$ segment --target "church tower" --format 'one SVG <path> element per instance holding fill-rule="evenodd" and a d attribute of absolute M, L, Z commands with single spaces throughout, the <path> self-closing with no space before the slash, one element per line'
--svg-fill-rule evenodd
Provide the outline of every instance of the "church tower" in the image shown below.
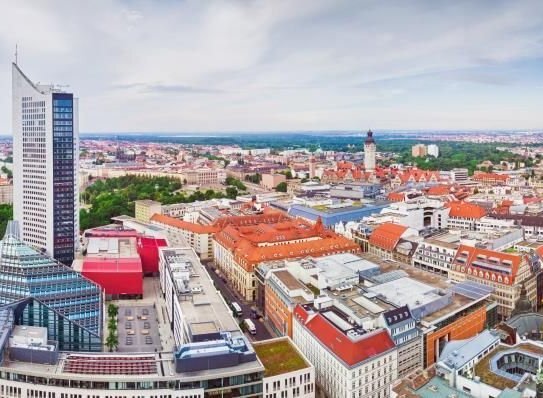
<path fill-rule="evenodd" d="M 309 178 L 312 179 L 316 176 L 316 171 L 315 169 L 316 165 L 316 161 L 314 155 L 311 155 L 309 163 Z"/>
<path fill-rule="evenodd" d="M 367 136 L 364 143 L 364 166 L 366 172 L 371 172 L 375 171 L 375 167 L 376 163 L 375 159 L 376 157 L 376 145 L 375 141 L 373 137 L 373 133 L 370 129 L 367 133 Z"/>

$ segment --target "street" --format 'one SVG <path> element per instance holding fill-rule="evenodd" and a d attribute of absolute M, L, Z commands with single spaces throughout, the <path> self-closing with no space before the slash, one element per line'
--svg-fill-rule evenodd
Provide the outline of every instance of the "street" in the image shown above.
<path fill-rule="evenodd" d="M 215 271 L 214 263 L 210 262 L 208 263 L 203 263 L 214 282 L 216 287 L 221 293 L 227 302 L 228 303 L 237 302 L 243 310 L 243 316 L 236 318 L 241 323 L 246 318 L 251 318 L 251 311 L 254 307 L 249 303 L 241 299 L 237 293 L 226 283 L 223 280 Z M 258 319 L 252 319 L 255 324 L 256 330 L 256 335 L 252 335 L 248 333 L 245 333 L 250 340 L 258 341 L 272 338 L 277 336 L 270 334 L 269 328 L 264 324 L 265 320 L 262 318 Z"/>

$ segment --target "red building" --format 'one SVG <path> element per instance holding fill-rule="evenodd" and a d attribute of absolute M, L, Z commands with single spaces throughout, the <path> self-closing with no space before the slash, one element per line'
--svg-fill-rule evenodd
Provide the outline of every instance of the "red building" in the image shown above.
<path fill-rule="evenodd" d="M 143 274 L 142 261 L 137 249 L 137 241 L 135 237 L 92 237 L 88 239 L 86 251 L 87 255 L 83 262 L 81 272 L 84 276 L 100 285 L 104 291 L 106 295 L 114 297 L 141 297 L 143 294 Z"/>
<path fill-rule="evenodd" d="M 142 265 L 140 259 L 114 259 L 88 258 L 83 262 L 82 272 L 83 276 L 93 281 L 101 286 L 104 290 L 106 295 L 110 295 L 114 297 L 124 296 L 135 297 L 141 297 L 143 293 Z"/>
<path fill-rule="evenodd" d="M 158 251 L 159 247 L 163 247 L 168 245 L 166 240 L 158 238 L 139 236 L 137 242 L 137 250 L 141 259 L 142 268 L 144 275 L 158 275 L 158 270 L 159 256 Z"/>

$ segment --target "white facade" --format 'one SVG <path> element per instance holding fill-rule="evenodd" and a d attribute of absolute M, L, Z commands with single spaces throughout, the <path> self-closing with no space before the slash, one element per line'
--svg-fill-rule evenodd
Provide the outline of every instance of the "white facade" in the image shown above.
<path fill-rule="evenodd" d="M 315 370 L 313 367 L 309 367 L 296 371 L 286 373 L 270 377 L 263 377 L 263 398 L 269 398 L 281 397 L 284 398 L 315 398 Z"/>
<path fill-rule="evenodd" d="M 378 224 L 389 222 L 400 224 L 419 231 L 429 227 L 440 229 L 444 229 L 450 226 L 449 209 L 445 207 L 443 202 L 435 199 L 421 198 L 417 198 L 404 202 L 391 203 L 389 207 L 383 208 L 379 214 L 375 214 L 364 218 L 365 223 Z"/>
<path fill-rule="evenodd" d="M 450 178 L 451 182 L 466 182 L 468 179 L 468 170 L 465 168 L 455 168 L 450 171 Z"/>
<path fill-rule="evenodd" d="M 352 367 L 348 366 L 326 347 L 300 323 L 299 319 L 293 318 L 293 339 L 296 345 L 315 367 L 317 388 L 323 390 L 327 397 L 334 398 L 356 397 L 365 398 L 386 398 L 391 396 L 390 386 L 398 377 L 398 353 L 396 348 L 380 355 L 374 356 Z"/>
<path fill-rule="evenodd" d="M 35 85 L 22 72 L 14 63 L 12 69 L 12 113 L 13 147 L 14 169 L 14 219 L 19 221 L 22 237 L 25 242 L 36 247 L 45 249 L 50 256 L 55 256 L 55 229 L 55 221 L 59 221 L 57 229 L 73 228 L 73 250 L 78 249 L 79 235 L 78 160 L 79 156 L 78 102 L 73 98 L 72 111 L 62 127 L 73 127 L 73 147 L 67 148 L 59 145 L 60 156 L 69 156 L 73 161 L 73 186 L 68 188 L 73 190 L 73 220 L 59 220 L 57 215 L 61 212 L 55 208 L 55 187 L 60 180 L 54 168 L 54 147 L 53 120 L 54 116 L 53 97 L 63 93 L 52 85 Z M 57 120 L 57 125 L 64 123 Z"/>
<path fill-rule="evenodd" d="M 436 158 L 439 157 L 439 148 L 438 146 L 434 144 L 431 144 L 427 146 L 427 153 L 428 155 L 436 157 Z"/>
<path fill-rule="evenodd" d="M 448 275 L 448 273 L 457 251 L 457 245 L 452 244 L 429 239 L 420 242 L 412 258 L 412 265 L 423 270 L 444 275 Z"/>
<path fill-rule="evenodd" d="M 56 385 L 42 385 L 34 383 L 27 383 L 19 381 L 5 380 L 0 380 L 0 397 L 34 398 L 39 397 L 89 398 L 110 398 L 113 396 L 116 398 L 204 398 L 204 389 L 176 390 L 166 388 L 162 389 L 121 390 L 73 388 Z M 66 378 L 65 382 L 70 384 L 70 379 Z M 71 381 L 75 385 L 76 381 Z"/>

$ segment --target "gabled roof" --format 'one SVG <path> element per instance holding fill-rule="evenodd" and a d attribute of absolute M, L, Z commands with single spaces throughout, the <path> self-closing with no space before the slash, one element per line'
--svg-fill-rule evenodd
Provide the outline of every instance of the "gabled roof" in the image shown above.
<path fill-rule="evenodd" d="M 393 325 L 413 319 L 412 315 L 407 305 L 397 308 L 391 310 L 384 313 L 383 314 L 384 319 L 388 326 L 393 326 Z"/>
<path fill-rule="evenodd" d="M 450 208 L 449 217 L 463 218 L 470 219 L 480 219 L 486 215 L 486 210 L 482 207 L 475 204 L 462 201 L 457 202 L 450 202 L 447 206 Z"/>
<path fill-rule="evenodd" d="M 383 223 L 373 230 L 370 236 L 369 243 L 382 249 L 389 251 L 393 250 L 396 246 L 402 236 L 408 228 L 408 227 L 399 224 L 387 223 Z"/>
<path fill-rule="evenodd" d="M 387 200 L 394 202 L 401 202 L 405 201 L 406 197 L 406 193 L 404 192 L 390 192 L 387 196 Z"/>
<path fill-rule="evenodd" d="M 506 253 L 464 245 L 460 245 L 453 263 L 457 272 L 461 272 L 479 278 L 489 280 L 493 282 L 508 285 L 513 284 L 521 264 L 523 257 L 519 255 Z"/>

